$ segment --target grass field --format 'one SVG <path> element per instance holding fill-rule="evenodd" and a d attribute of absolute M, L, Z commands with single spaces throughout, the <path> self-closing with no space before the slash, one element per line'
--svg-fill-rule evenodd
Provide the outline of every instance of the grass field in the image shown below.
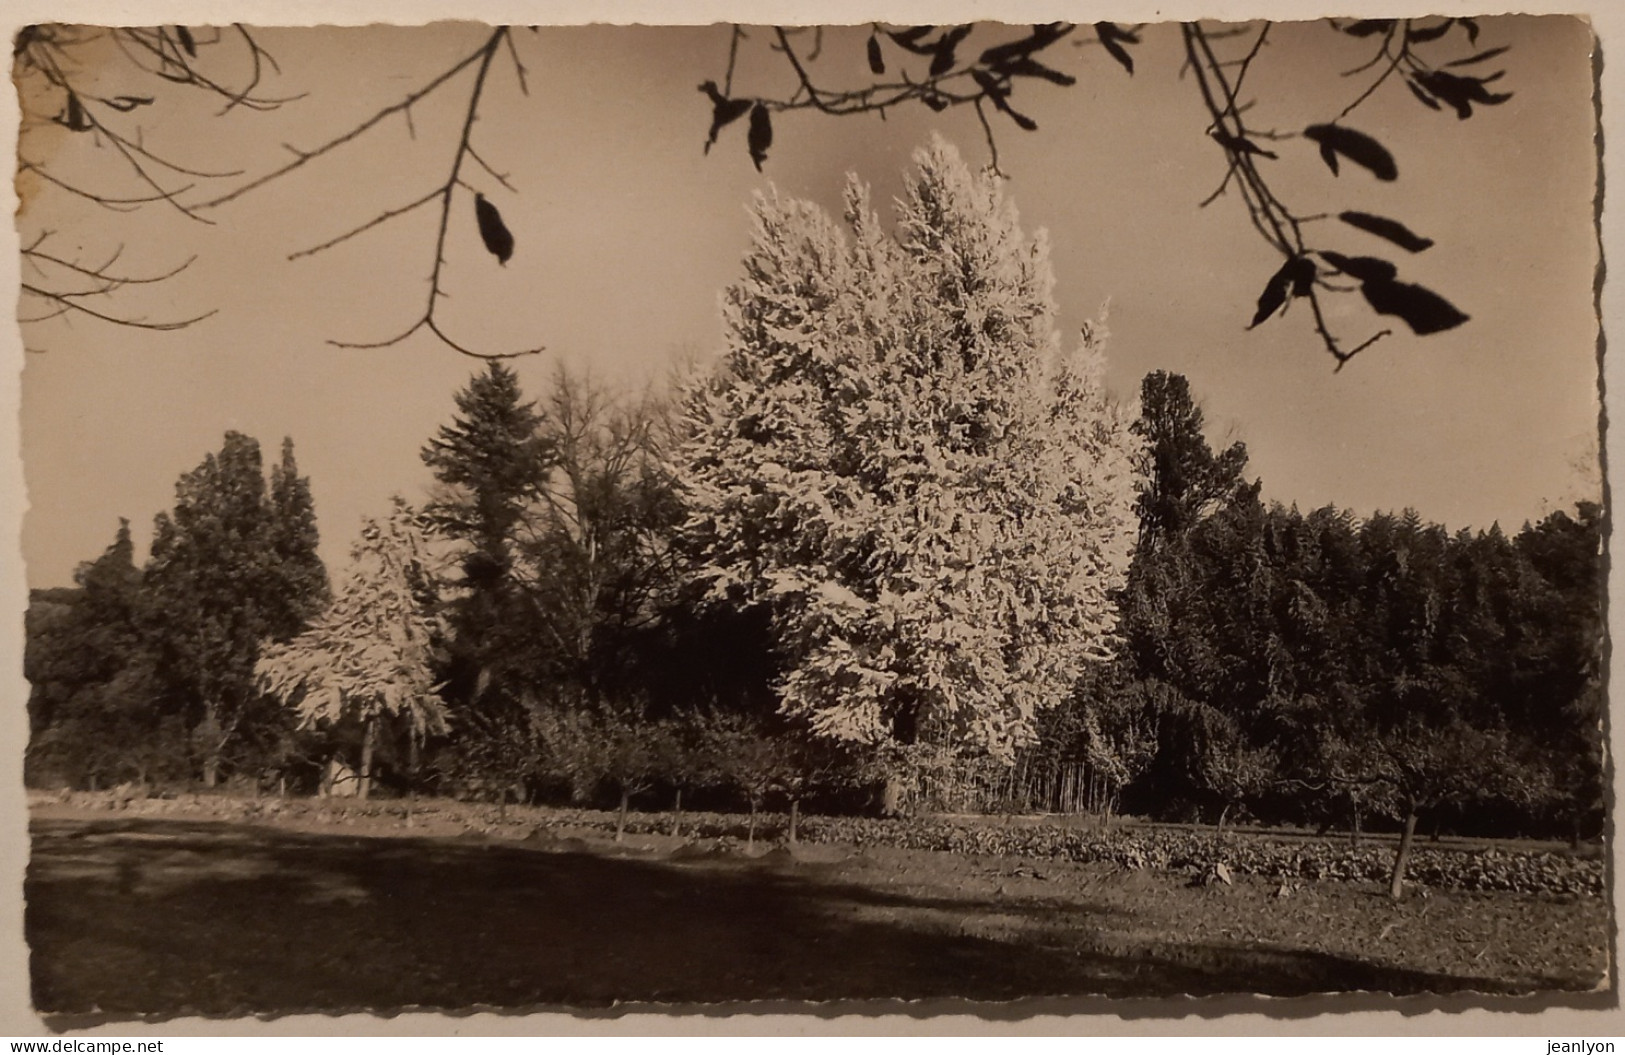
<path fill-rule="evenodd" d="M 1440 891 L 1391 903 L 1376 884 L 1312 882 L 1282 898 L 1276 883 L 1238 876 L 1234 884 L 1195 887 L 1180 873 L 1120 870 L 1110 865 L 830 845 L 781 848 L 753 857 L 645 834 L 618 845 L 588 829 L 526 841 L 523 825 L 485 834 L 394 824 L 254 823 L 182 816 L 149 817 L 35 804 L 26 922 L 35 1005 L 55 1016 L 474 1008 L 601 1007 L 613 1004 L 952 997 L 997 1001 L 1050 996 L 1158 997 L 1223 993 L 1290 995 L 1340 991 L 1522 993 L 1591 990 L 1605 981 L 1611 930 L 1606 899 Z"/>

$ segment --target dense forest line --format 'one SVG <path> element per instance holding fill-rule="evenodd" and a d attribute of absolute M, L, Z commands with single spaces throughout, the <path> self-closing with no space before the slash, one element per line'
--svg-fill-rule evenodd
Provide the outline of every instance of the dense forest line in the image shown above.
<path fill-rule="evenodd" d="M 860 185 L 849 187 L 844 225 L 806 203 L 763 197 L 742 279 L 724 298 L 726 345 L 714 364 L 656 397 L 619 398 L 561 370 L 535 401 L 501 362 L 475 374 L 421 454 L 437 486 L 367 523 L 334 587 L 317 556 L 316 512 L 288 441 L 267 482 L 257 441 L 235 433 L 177 484 L 175 509 L 158 517 L 150 559 L 138 566 L 127 525 L 69 589 L 34 591 L 28 615 L 29 781 L 40 787 L 238 781 L 264 789 L 419 792 L 560 800 L 802 807 L 830 810 L 1117 810 L 1155 818 L 1312 824 L 1408 824 L 1476 834 L 1593 836 L 1604 818 L 1604 512 L 1587 501 L 1507 536 L 1498 528 L 1451 532 L 1412 513 L 1370 515 L 1266 505 L 1240 444 L 1215 452 L 1185 378 L 1159 371 L 1143 380 L 1137 417 L 1108 397 L 1102 379 L 1103 323 L 1062 350 L 1042 242 L 1023 235 L 1001 188 L 940 145 L 921 154 L 893 231 L 883 228 Z"/>

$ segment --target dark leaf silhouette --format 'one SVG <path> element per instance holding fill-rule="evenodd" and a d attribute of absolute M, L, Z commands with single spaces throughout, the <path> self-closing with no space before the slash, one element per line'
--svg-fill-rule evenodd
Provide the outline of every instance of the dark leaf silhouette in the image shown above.
<path fill-rule="evenodd" d="M 1476 44 L 1479 33 L 1479 27 L 1476 21 L 1471 18 L 1458 18 L 1457 22 L 1465 28 L 1468 34 L 1470 44 Z"/>
<path fill-rule="evenodd" d="M 1340 174 L 1339 164 L 1336 151 L 1331 148 L 1328 144 L 1321 143 L 1319 152 L 1324 162 L 1335 176 Z"/>
<path fill-rule="evenodd" d="M 1133 58 L 1123 46 L 1124 43 L 1136 44 L 1140 41 L 1136 34 L 1122 29 L 1113 23 L 1107 22 L 1098 22 L 1093 25 L 1098 39 L 1107 52 L 1132 75 L 1134 71 Z"/>
<path fill-rule="evenodd" d="M 932 53 L 932 47 L 928 45 L 922 45 L 918 42 L 935 30 L 935 25 L 922 25 L 899 31 L 888 31 L 888 35 L 898 46 L 915 54 L 923 55 Z"/>
<path fill-rule="evenodd" d="M 1389 151 L 1369 135 L 1338 124 L 1317 124 L 1305 129 L 1304 135 L 1320 145 L 1322 157 L 1335 175 L 1338 171 L 1337 156 L 1340 155 L 1369 170 L 1380 180 L 1391 181 L 1397 178 L 1397 165 Z"/>
<path fill-rule="evenodd" d="M 180 44 L 189 57 L 195 58 L 197 54 L 195 40 L 187 27 L 176 25 L 175 30 Z"/>
<path fill-rule="evenodd" d="M 1270 279 L 1258 299 L 1256 311 L 1248 328 L 1254 328 L 1272 316 L 1285 305 L 1290 287 L 1290 278 L 1287 274 L 1287 269 L 1284 265 Z"/>
<path fill-rule="evenodd" d="M 130 112 L 138 107 L 153 104 L 154 97 L 121 95 L 103 101 L 110 107 L 120 112 Z"/>
<path fill-rule="evenodd" d="M 973 25 L 960 25 L 946 32 L 934 45 L 932 51 L 933 57 L 928 74 L 933 77 L 941 76 L 952 70 L 956 63 L 956 48 L 973 29 Z"/>
<path fill-rule="evenodd" d="M 973 69 L 971 73 L 972 77 L 997 109 L 1009 116 L 1018 126 L 1027 131 L 1036 130 L 1037 125 L 1035 121 L 1013 109 L 1006 101 L 1010 90 L 991 74 L 981 69 Z"/>
<path fill-rule="evenodd" d="M 741 117 L 750 110 L 752 103 L 750 99 L 730 99 L 721 93 L 714 81 L 707 80 L 699 86 L 699 90 L 707 94 L 713 105 L 713 113 L 711 126 L 704 150 L 707 154 L 716 140 L 721 129 Z"/>
<path fill-rule="evenodd" d="M 1299 256 L 1289 263 L 1291 268 L 1292 290 L 1292 297 L 1301 297 L 1309 294 L 1318 275 L 1313 261 L 1307 256 Z"/>
<path fill-rule="evenodd" d="M 1233 135 L 1221 128 L 1215 128 L 1209 133 L 1213 138 L 1228 150 L 1239 154 L 1246 153 L 1274 159 L 1279 156 L 1273 152 L 1258 146 L 1247 138 Z"/>
<path fill-rule="evenodd" d="M 1418 100 L 1430 108 L 1437 111 L 1441 108 L 1439 102 L 1429 95 L 1413 81 L 1406 79 L 1404 83 Z"/>
<path fill-rule="evenodd" d="M 1008 94 L 1008 89 L 1002 85 L 996 76 L 982 69 L 972 69 L 971 74 L 972 78 L 987 96 L 996 102 Z"/>
<path fill-rule="evenodd" d="M 1422 286 L 1394 281 L 1373 281 L 1362 284 L 1362 293 L 1373 309 L 1381 314 L 1397 316 L 1403 320 L 1416 335 L 1424 336 L 1452 329 L 1468 321 L 1469 317 L 1444 298 Z"/>
<path fill-rule="evenodd" d="M 761 171 L 773 139 L 773 133 L 770 114 L 764 105 L 758 103 L 751 109 L 748 138 L 748 146 L 751 158 L 757 170 Z"/>
<path fill-rule="evenodd" d="M 1447 19 L 1433 26 L 1418 28 L 1413 26 L 1407 30 L 1406 38 L 1409 43 L 1423 43 L 1438 39 L 1445 35 L 1454 24 L 1454 19 Z"/>
<path fill-rule="evenodd" d="M 1349 35 L 1362 38 L 1385 32 L 1395 27 L 1396 21 L 1391 19 L 1368 19 L 1360 20 L 1343 27 L 1343 32 Z"/>
<path fill-rule="evenodd" d="M 1471 116 L 1473 103 L 1484 105 L 1497 105 L 1510 99 L 1513 93 L 1491 93 L 1485 85 L 1501 77 L 1500 72 L 1487 78 L 1468 77 L 1449 73 L 1440 69 L 1417 75 L 1416 80 L 1428 92 L 1454 108 L 1459 119 L 1465 119 Z"/>
<path fill-rule="evenodd" d="M 1505 53 L 1510 49 L 1509 45 L 1498 46 L 1465 58 L 1446 63 L 1447 67 L 1461 67 L 1481 63 Z"/>
<path fill-rule="evenodd" d="M 870 69 L 874 75 L 879 76 L 885 74 L 885 65 L 879 41 L 877 36 L 872 35 L 868 38 L 867 47 L 867 56 Z"/>
<path fill-rule="evenodd" d="M 1384 239 L 1413 253 L 1420 252 L 1432 246 L 1433 240 L 1417 235 L 1402 223 L 1388 218 L 1357 211 L 1346 211 L 1339 214 L 1339 219 L 1343 222 Z"/>
<path fill-rule="evenodd" d="M 950 105 L 947 99 L 935 92 L 928 92 L 922 96 L 922 100 L 926 106 L 935 112 L 941 112 L 946 109 Z"/>
<path fill-rule="evenodd" d="M 979 64 L 997 68 L 1032 55 L 1036 51 L 1044 49 L 1068 33 L 1073 28 L 1060 22 L 1042 25 L 1034 25 L 1032 34 L 1014 41 L 988 48 L 978 58 Z"/>
<path fill-rule="evenodd" d="M 1339 271 L 1351 277 L 1366 283 L 1392 281 L 1397 274 L 1397 268 L 1392 263 L 1378 258 L 1362 256 L 1358 257 L 1349 257 L 1332 251 L 1320 251 L 1319 255 Z"/>
<path fill-rule="evenodd" d="M 997 66 L 998 72 L 1008 76 L 1024 76 L 1037 77 L 1064 87 L 1076 84 L 1076 77 L 1046 66 L 1031 58 L 1023 58 Z"/>
<path fill-rule="evenodd" d="M 477 193 L 475 199 L 476 217 L 480 235 L 487 250 L 497 257 L 499 264 L 505 265 L 513 254 L 515 242 L 513 236 L 506 226 L 497 208 L 482 195 Z"/>
<path fill-rule="evenodd" d="M 1294 297 L 1307 294 L 1312 285 L 1315 275 L 1314 263 L 1306 256 L 1293 256 L 1270 279 L 1257 301 L 1257 309 L 1248 329 L 1256 327 L 1282 309 L 1287 302 L 1289 294 Z"/>

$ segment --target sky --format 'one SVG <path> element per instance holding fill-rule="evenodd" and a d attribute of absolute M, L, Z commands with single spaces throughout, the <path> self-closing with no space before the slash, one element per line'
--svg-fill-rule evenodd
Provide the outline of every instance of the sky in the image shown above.
<path fill-rule="evenodd" d="M 1378 91 L 1347 123 L 1380 137 L 1399 160 L 1400 180 L 1384 184 L 1349 166 L 1335 178 L 1301 138 L 1275 143 L 1274 184 L 1300 214 L 1353 208 L 1397 217 L 1438 244 L 1403 263 L 1406 277 L 1446 293 L 1472 320 L 1454 332 L 1418 339 L 1401 330 L 1336 372 L 1300 309 L 1248 332 L 1255 299 L 1280 259 L 1254 235 L 1233 195 L 1199 208 L 1225 172 L 1172 26 L 1147 27 L 1131 78 L 1096 47 L 1063 46 L 1055 61 L 1081 78 L 1074 88 L 1024 83 L 1014 101 L 1040 125 L 1032 133 L 995 121 L 1000 162 L 1026 228 L 1048 230 L 1063 332 L 1109 308 L 1109 384 L 1127 400 L 1150 369 L 1181 371 L 1205 407 L 1214 442 L 1245 441 L 1267 499 L 1369 512 L 1410 507 L 1453 528 L 1518 525 L 1599 493 L 1592 78 L 1589 31 L 1579 20 L 1550 16 L 1483 19 L 1481 47 L 1510 44 L 1503 86 L 1515 97 L 1466 121 L 1424 109 L 1397 83 Z M 454 411 L 453 394 L 481 366 L 422 334 L 387 349 L 339 349 L 329 341 L 377 341 L 405 329 L 423 311 L 438 215 L 423 209 L 314 256 L 288 258 L 423 194 L 444 176 L 461 116 L 455 83 L 444 99 L 430 98 L 331 155 L 195 221 L 162 206 L 114 214 L 35 188 L 18 222 L 25 235 L 47 228 L 57 252 L 103 256 L 120 246 L 130 271 L 190 268 L 119 303 L 156 320 L 216 312 L 190 328 L 161 334 L 62 319 L 27 328 L 21 389 L 22 452 L 30 507 L 22 530 L 29 585 L 60 586 L 110 542 L 122 516 L 145 546 L 153 515 L 172 504 L 174 482 L 234 429 L 258 437 L 271 457 L 286 434 L 312 482 L 327 561 L 338 566 L 363 514 L 383 512 L 392 492 L 418 499 L 429 479 L 417 452 Z M 940 132 L 977 165 L 989 159 L 975 116 L 918 109 L 874 117 L 782 116 L 764 172 L 754 170 L 738 125 L 702 154 L 710 107 L 695 85 L 725 73 L 729 35 L 723 27 L 598 27 L 517 34 L 529 95 L 504 56 L 495 61 L 473 143 L 515 190 L 476 170 L 466 177 L 500 207 L 517 243 L 505 267 L 479 247 L 470 201 L 460 196 L 448 230 L 442 323 L 461 340 L 495 351 L 546 345 L 546 353 L 514 362 L 527 391 L 539 395 L 560 363 L 627 387 L 662 383 L 675 364 L 709 354 L 721 341 L 718 301 L 748 244 L 750 195 L 770 187 L 836 207 L 846 171 L 855 171 L 889 202 L 913 151 Z M 472 50 L 484 34 L 478 25 L 266 30 L 261 38 L 282 68 L 269 90 L 300 97 L 267 114 L 166 107 L 143 141 L 168 158 L 245 174 L 198 182 L 225 190 L 347 130 Z M 1280 25 L 1250 74 L 1251 124 L 1290 130 L 1330 118 L 1363 86 L 1338 72 L 1360 64 L 1368 47 L 1317 24 Z M 83 136 L 49 135 L 22 138 L 23 153 L 99 187 L 127 187 L 115 156 Z M 736 84 L 741 92 L 782 88 L 783 71 L 756 34 L 744 50 Z M 863 76 L 862 35 L 830 33 L 820 63 L 835 79 Z M 1381 252 L 1382 244 L 1350 230 L 1325 237 L 1349 253 Z M 1378 327 L 1369 314 L 1338 319 L 1356 341 Z M 111 91 L 139 86 L 113 62 L 103 72 Z"/>

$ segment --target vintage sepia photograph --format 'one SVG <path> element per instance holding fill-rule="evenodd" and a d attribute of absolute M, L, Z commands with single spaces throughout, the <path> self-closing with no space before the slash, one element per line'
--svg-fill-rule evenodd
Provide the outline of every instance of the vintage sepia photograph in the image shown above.
<path fill-rule="evenodd" d="M 25 25 L 14 37 L 20 297 L 28 847 L 24 917 L 31 1005 L 54 1028 L 177 1016 L 782 1007 L 1015 1009 L 1062 997 L 1113 1004 L 1187 998 L 1439 999 L 1519 1011 L 1594 1003 L 1614 987 L 1601 339 L 1596 35 L 1583 16 L 1419 16 L 1288 21 L 626 25 Z"/>

